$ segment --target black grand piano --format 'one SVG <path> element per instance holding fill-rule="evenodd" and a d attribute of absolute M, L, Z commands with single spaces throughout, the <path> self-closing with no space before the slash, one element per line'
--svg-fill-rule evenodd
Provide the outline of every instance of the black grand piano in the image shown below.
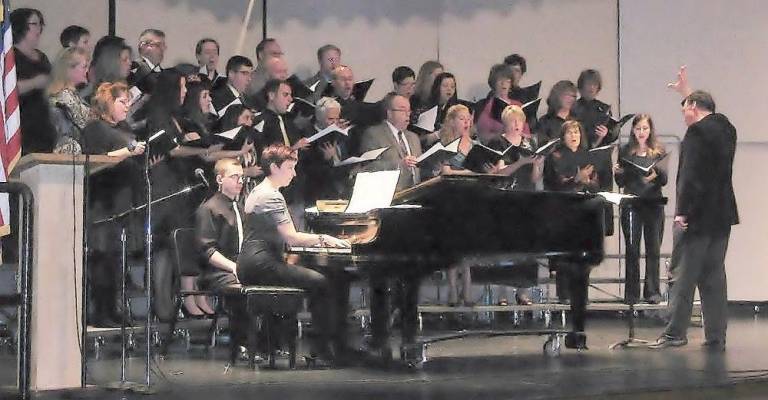
<path fill-rule="evenodd" d="M 292 249 L 304 257 L 301 262 L 343 266 L 370 280 L 373 342 L 388 350 L 388 314 L 386 281 L 395 281 L 402 287 L 394 291 L 401 296 L 398 302 L 402 312 L 402 350 L 415 343 L 416 338 L 418 311 L 418 289 L 421 278 L 436 270 L 443 269 L 469 258 L 475 260 L 498 260 L 531 257 L 550 260 L 550 264 L 562 266 L 558 273 L 567 274 L 571 293 L 572 328 L 565 338 L 566 347 L 582 349 L 586 347 L 584 328 L 589 271 L 603 260 L 605 200 L 594 194 L 558 192 L 534 192 L 510 190 L 509 178 L 490 175 L 439 176 L 397 193 L 390 208 L 377 209 L 364 214 L 320 213 L 306 215 L 307 226 L 312 232 L 328 234 L 348 239 L 353 243 L 351 249 Z"/>

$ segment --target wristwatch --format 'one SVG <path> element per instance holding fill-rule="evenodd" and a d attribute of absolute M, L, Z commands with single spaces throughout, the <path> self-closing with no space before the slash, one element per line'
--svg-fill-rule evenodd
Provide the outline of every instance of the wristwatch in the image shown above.
<path fill-rule="evenodd" d="M 126 146 L 127 150 L 131 153 L 133 153 L 138 143 L 136 140 L 131 140 Z"/>

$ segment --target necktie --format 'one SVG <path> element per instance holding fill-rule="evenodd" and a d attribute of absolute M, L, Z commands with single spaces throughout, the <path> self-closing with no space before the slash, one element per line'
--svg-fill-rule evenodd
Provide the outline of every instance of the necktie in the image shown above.
<path fill-rule="evenodd" d="M 286 131 L 283 119 L 281 115 L 278 115 L 279 126 L 283 137 L 284 143 L 287 146 L 291 146 L 291 144 Z"/>
<path fill-rule="evenodd" d="M 411 154 L 407 145 L 406 145 L 404 133 L 400 130 L 398 133 L 398 141 L 401 152 L 402 157 L 410 156 Z M 414 167 L 410 167 L 410 171 L 412 178 L 413 183 L 417 183 L 417 179 L 416 170 Z"/>
<path fill-rule="evenodd" d="M 403 157 L 410 155 L 410 153 L 406 144 L 404 135 L 402 131 L 399 131 L 397 136 L 398 138 L 398 142 L 400 147 L 401 153 Z"/>
<path fill-rule="evenodd" d="M 243 237 L 243 229 L 242 220 L 236 202 L 231 202 L 235 214 L 236 220 L 236 225 L 238 236 L 238 252 L 242 249 Z"/>

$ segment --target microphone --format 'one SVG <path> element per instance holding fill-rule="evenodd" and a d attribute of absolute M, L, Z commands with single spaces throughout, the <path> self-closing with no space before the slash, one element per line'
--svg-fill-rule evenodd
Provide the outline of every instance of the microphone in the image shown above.
<path fill-rule="evenodd" d="M 202 169 L 197 167 L 194 171 L 195 176 L 199 178 L 205 186 L 206 188 L 210 188 L 209 182 L 208 182 Z"/>

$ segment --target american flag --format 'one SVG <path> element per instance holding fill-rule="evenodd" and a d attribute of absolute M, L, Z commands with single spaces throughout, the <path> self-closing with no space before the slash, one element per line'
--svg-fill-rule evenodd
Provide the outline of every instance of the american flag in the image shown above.
<path fill-rule="evenodd" d="M 0 32 L 2 36 L 0 43 L 1 56 L 0 71 L 2 78 L 0 86 L 0 182 L 6 182 L 8 176 L 21 155 L 21 139 L 19 107 L 16 70 L 11 25 L 9 17 L 10 13 L 9 0 L 2 0 L 0 7 L 0 15 L 2 19 L 0 23 Z M 0 193 L 0 236 L 10 233 L 10 211 L 7 193 Z"/>

